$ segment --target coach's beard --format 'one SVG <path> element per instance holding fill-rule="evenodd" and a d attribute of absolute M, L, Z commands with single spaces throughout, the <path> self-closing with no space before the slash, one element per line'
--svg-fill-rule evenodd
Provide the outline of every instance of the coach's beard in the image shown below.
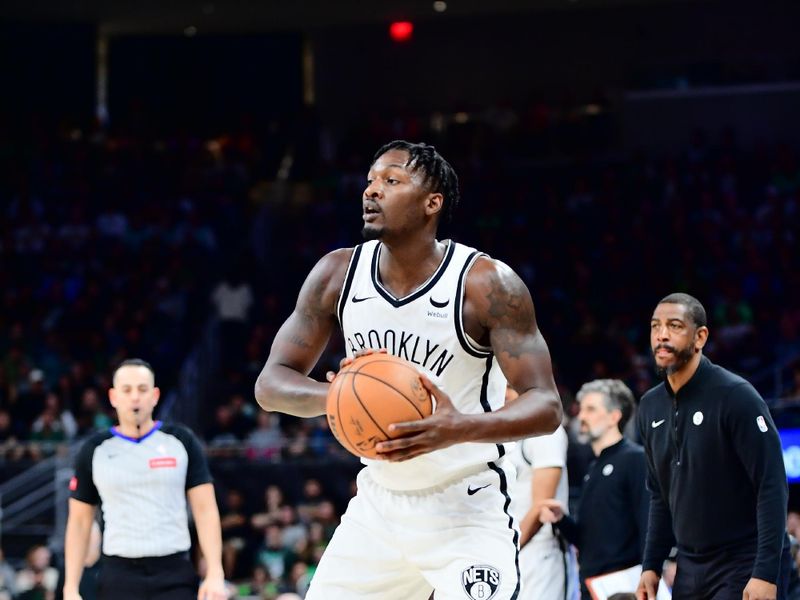
<path fill-rule="evenodd" d="M 666 348 L 673 352 L 675 359 L 674 363 L 665 367 L 660 367 L 656 361 L 655 365 L 655 370 L 658 377 L 662 379 L 679 371 L 689 362 L 695 353 L 695 349 L 690 345 L 682 350 L 676 350 L 674 347 L 662 345 L 653 350 L 654 360 L 655 358 L 655 353 L 662 348 Z"/>

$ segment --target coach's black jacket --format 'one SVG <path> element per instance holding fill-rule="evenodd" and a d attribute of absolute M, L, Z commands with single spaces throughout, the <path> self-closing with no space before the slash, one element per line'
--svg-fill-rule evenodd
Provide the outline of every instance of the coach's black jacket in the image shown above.
<path fill-rule="evenodd" d="M 702 357 L 697 372 L 675 395 L 667 381 L 647 392 L 641 399 L 638 423 L 648 462 L 648 488 L 651 494 L 649 523 L 643 567 L 660 573 L 662 564 L 669 551 L 672 524 L 679 551 L 702 556 L 728 550 L 758 549 L 752 576 L 773 583 L 777 581 L 785 529 L 788 491 L 779 436 L 765 402 L 748 382 Z"/>

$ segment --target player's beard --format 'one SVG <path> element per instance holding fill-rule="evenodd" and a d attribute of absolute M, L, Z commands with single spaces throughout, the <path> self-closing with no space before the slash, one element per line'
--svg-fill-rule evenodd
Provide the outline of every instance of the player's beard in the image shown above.
<path fill-rule="evenodd" d="M 364 240 L 368 241 L 377 240 L 381 238 L 383 233 L 383 228 L 372 227 L 366 224 L 362 228 L 361 233 Z"/>
<path fill-rule="evenodd" d="M 679 371 L 689 362 L 695 353 L 694 347 L 690 345 L 680 351 L 673 347 L 661 344 L 652 351 L 655 359 L 655 353 L 661 348 L 666 348 L 672 351 L 675 359 L 673 363 L 665 367 L 660 367 L 656 361 L 655 365 L 655 370 L 658 377 L 662 379 Z"/>

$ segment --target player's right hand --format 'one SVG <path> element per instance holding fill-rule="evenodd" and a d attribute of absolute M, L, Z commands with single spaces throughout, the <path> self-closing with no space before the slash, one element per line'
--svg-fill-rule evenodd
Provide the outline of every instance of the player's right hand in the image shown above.
<path fill-rule="evenodd" d="M 636 600 L 655 600 L 660 579 L 660 577 L 654 570 L 647 570 L 642 573 L 639 584 L 636 591 Z"/>
<path fill-rule="evenodd" d="M 63 591 L 63 600 L 82 600 L 82 598 L 78 592 L 76 591 L 65 591 L 67 590 Z"/>
<path fill-rule="evenodd" d="M 539 504 L 540 506 L 539 520 L 543 523 L 557 523 L 562 519 L 566 511 L 564 505 L 556 499 L 542 499 Z"/>
<path fill-rule="evenodd" d="M 389 352 L 384 348 L 378 349 L 368 348 L 360 350 L 352 357 L 345 357 L 340 362 L 339 371 L 340 371 L 351 363 L 356 359 L 365 356 L 377 353 L 387 354 Z M 326 379 L 329 383 L 333 381 L 337 374 L 332 371 L 328 371 L 326 374 Z"/>

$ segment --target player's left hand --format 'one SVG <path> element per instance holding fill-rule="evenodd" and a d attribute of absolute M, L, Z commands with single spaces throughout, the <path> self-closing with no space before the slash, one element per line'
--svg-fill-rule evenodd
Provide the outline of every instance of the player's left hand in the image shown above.
<path fill-rule="evenodd" d="M 220 577 L 208 577 L 203 580 L 198 590 L 197 600 L 227 600 L 229 596 L 224 579 Z"/>
<path fill-rule="evenodd" d="M 748 582 L 742 594 L 742 600 L 775 600 L 777 597 L 777 586 L 764 580 L 755 578 L 751 578 Z"/>
<path fill-rule="evenodd" d="M 395 423 L 389 426 L 389 432 L 400 437 L 376 444 L 376 449 L 382 459 L 392 461 L 404 461 L 460 442 L 463 435 L 463 415 L 453 405 L 448 395 L 435 385 L 423 374 L 419 374 L 423 385 L 433 397 L 435 409 L 431 416 L 415 421 Z"/>

